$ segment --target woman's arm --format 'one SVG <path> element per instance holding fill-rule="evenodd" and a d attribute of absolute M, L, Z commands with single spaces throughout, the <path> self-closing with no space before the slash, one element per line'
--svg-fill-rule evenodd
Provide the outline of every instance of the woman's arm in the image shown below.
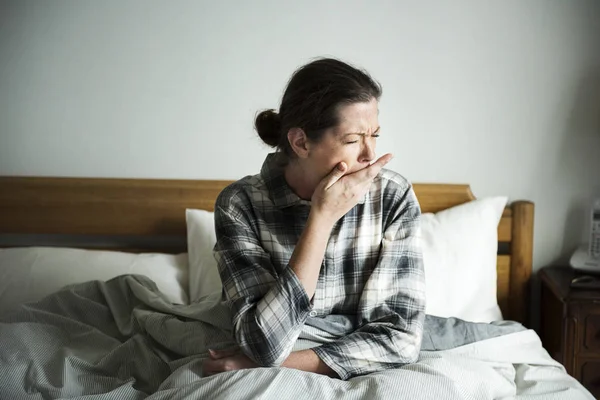
<path fill-rule="evenodd" d="M 302 350 L 303 351 L 292 352 L 282 365 L 284 367 L 289 368 L 326 375 L 332 377 L 338 377 L 338 374 L 322 361 L 312 349 Z"/>
<path fill-rule="evenodd" d="M 311 211 L 308 220 L 290 259 L 289 265 L 296 275 L 304 288 L 309 299 L 312 299 L 315 292 L 320 270 L 333 225 L 331 222 L 323 218 L 319 218 L 318 214 Z"/>
<path fill-rule="evenodd" d="M 385 231 L 378 262 L 365 285 L 358 306 L 358 317 L 361 325 L 356 331 L 333 342 L 314 348 L 315 353 L 343 379 L 390 368 L 395 368 L 417 360 L 421 344 L 425 311 L 425 288 L 424 271 L 420 239 L 420 209 L 412 188 L 408 187 L 404 191 L 397 194 Z"/>
<path fill-rule="evenodd" d="M 243 354 L 235 350 L 209 350 L 209 358 L 203 362 L 203 375 L 208 376 L 223 372 L 255 368 L 260 366 Z M 309 349 L 301 351 L 292 352 L 281 366 L 288 368 L 301 370 L 316 373 L 333 377 L 338 377 L 338 375 L 318 357 L 314 351 Z"/>
<path fill-rule="evenodd" d="M 347 165 L 341 161 L 320 183 L 316 188 L 312 197 L 312 205 L 307 224 L 289 262 L 290 266 L 304 286 L 309 298 L 313 297 L 326 248 L 334 224 L 357 204 L 358 200 L 366 194 L 370 187 L 374 178 L 378 175 L 381 170 L 392 158 L 391 154 L 386 154 L 370 166 L 359 171 L 345 176 Z"/>
<path fill-rule="evenodd" d="M 289 265 L 278 272 L 272 263 L 271 258 L 254 232 L 249 215 L 243 209 L 243 202 L 239 201 L 235 193 L 229 197 L 227 188 L 223 193 L 225 198 L 218 200 L 215 209 L 215 224 L 217 240 L 215 252 L 223 285 L 224 294 L 232 312 L 233 336 L 243 353 L 260 366 L 278 366 L 285 360 L 292 348 L 312 308 L 306 291 L 302 283 Z"/>
<path fill-rule="evenodd" d="M 271 257 L 264 249 L 252 226 L 252 213 L 246 201 L 240 197 L 239 189 L 225 189 L 218 198 L 215 208 L 215 222 L 217 241 L 215 248 L 215 256 L 217 260 L 225 294 L 233 313 L 233 328 L 236 341 L 246 355 L 260 366 L 278 366 L 288 357 L 312 308 L 310 302 L 315 290 L 325 250 L 331 230 L 336 221 L 353 207 L 369 188 L 372 180 L 391 157 L 386 155 L 369 167 L 341 179 L 347 167 L 336 169 L 323 180 L 315 192 L 308 221 L 290 259 L 288 266 L 278 273 L 272 264 Z"/>

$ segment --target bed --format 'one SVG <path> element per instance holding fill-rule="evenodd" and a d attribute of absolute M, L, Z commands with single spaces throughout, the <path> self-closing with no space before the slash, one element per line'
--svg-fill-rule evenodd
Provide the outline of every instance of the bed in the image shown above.
<path fill-rule="evenodd" d="M 103 395 L 109 393 L 115 398 L 183 398 L 187 396 L 214 398 L 397 398 L 593 398 L 579 383 L 565 373 L 564 368 L 550 358 L 534 332 L 528 329 L 529 289 L 532 264 L 534 204 L 527 201 L 514 201 L 503 208 L 494 232 L 494 294 L 503 319 L 493 326 L 503 329 L 511 320 L 520 323 L 520 329 L 439 351 L 424 351 L 416 364 L 343 381 L 284 368 L 266 368 L 229 372 L 210 377 L 202 377 L 201 364 L 207 349 L 227 332 L 227 310 L 222 307 L 217 291 L 175 301 L 165 294 L 157 280 L 163 279 L 158 269 L 143 276 L 129 270 L 111 279 L 82 280 L 32 302 L 28 302 L 0 315 L 0 398 L 50 398 Z M 0 232 L 5 250 L 31 251 L 31 246 L 77 247 L 124 253 L 136 258 L 146 253 L 186 257 L 190 241 L 186 210 L 212 210 L 216 197 L 230 181 L 24 177 L 0 177 Z M 468 185 L 444 184 L 414 184 L 423 214 L 437 215 L 477 201 Z M 90 342 L 84 338 L 90 331 L 104 334 Z M 127 357 L 115 356 L 115 348 L 121 348 Z M 43 342 L 45 350 L 35 352 L 31 349 Z M 184 280 L 194 276 L 183 272 Z"/>

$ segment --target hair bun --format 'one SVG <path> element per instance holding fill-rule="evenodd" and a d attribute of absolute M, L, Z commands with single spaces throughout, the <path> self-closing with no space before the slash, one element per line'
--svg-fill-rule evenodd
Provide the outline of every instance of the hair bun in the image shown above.
<path fill-rule="evenodd" d="M 255 121 L 255 127 L 259 135 L 263 142 L 272 147 L 277 147 L 280 141 L 281 125 L 280 115 L 272 109 L 266 110 L 259 113 Z"/>

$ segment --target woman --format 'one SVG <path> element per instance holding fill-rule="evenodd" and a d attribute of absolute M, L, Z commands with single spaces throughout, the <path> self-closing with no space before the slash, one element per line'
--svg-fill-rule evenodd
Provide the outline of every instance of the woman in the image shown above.
<path fill-rule="evenodd" d="M 319 59 L 302 67 L 294 73 L 285 91 L 279 111 L 265 110 L 256 117 L 256 128 L 263 141 L 278 150 L 266 158 L 260 174 L 244 178 L 227 187 L 218 197 L 215 207 L 216 237 L 215 256 L 218 262 L 225 298 L 232 311 L 234 337 L 241 351 L 212 351 L 203 368 L 207 375 L 225 371 L 264 366 L 280 366 L 314 372 L 344 379 L 415 362 L 421 345 L 425 303 L 424 273 L 419 238 L 420 208 L 410 184 L 399 174 L 382 169 L 392 158 L 391 153 L 376 159 L 375 148 L 379 134 L 378 109 L 381 87 L 366 73 L 336 59 Z M 299 348 L 300 339 L 309 344 Z"/>

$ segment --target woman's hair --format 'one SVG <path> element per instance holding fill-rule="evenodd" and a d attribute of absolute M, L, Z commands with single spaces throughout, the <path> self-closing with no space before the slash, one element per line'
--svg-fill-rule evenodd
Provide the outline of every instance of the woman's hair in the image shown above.
<path fill-rule="evenodd" d="M 301 128 L 305 133 L 310 141 L 318 142 L 321 138 L 324 131 L 339 124 L 338 112 L 339 106 L 343 105 L 370 101 L 374 99 L 379 100 L 382 92 L 381 86 L 365 72 L 336 59 L 322 58 L 309 63 L 296 70 L 289 81 L 281 102 L 279 113 L 272 109 L 262 111 L 256 116 L 255 127 L 262 140 L 268 145 L 276 148 L 288 158 L 293 157 L 294 153 L 288 141 L 287 134 L 291 128 Z"/>

